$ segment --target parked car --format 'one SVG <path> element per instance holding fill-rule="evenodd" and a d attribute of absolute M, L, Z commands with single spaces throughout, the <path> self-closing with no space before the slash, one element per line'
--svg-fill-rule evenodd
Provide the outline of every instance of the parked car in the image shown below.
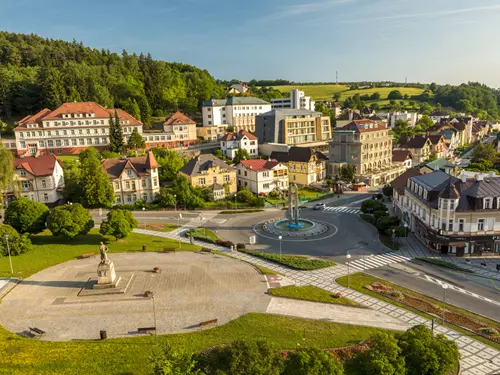
<path fill-rule="evenodd" d="M 326 206 L 325 205 L 324 203 L 317 203 L 319 204 L 315 204 L 313 207 L 313 210 L 324 210 Z"/>

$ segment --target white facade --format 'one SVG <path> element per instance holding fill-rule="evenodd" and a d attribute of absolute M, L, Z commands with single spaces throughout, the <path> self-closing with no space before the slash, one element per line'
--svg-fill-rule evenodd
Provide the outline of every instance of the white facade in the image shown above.
<path fill-rule="evenodd" d="M 272 109 L 288 108 L 293 109 L 304 109 L 308 110 L 315 111 L 315 101 L 311 100 L 311 97 L 305 95 L 304 91 L 300 91 L 297 89 L 291 89 L 289 98 L 278 98 L 272 99 Z"/>
<path fill-rule="evenodd" d="M 268 167 L 264 166 L 263 167 L 257 166 L 254 168 L 252 164 L 248 163 L 246 167 L 244 163 L 240 163 L 236 166 L 237 170 L 237 183 L 239 187 L 246 187 L 255 194 L 260 195 L 266 195 L 274 191 L 279 191 L 279 192 L 288 190 L 289 181 L 288 178 L 288 169 L 286 165 L 271 161 L 262 161 L 269 165 Z"/>
<path fill-rule="evenodd" d="M 236 153 L 240 148 L 246 150 L 251 158 L 255 158 L 258 157 L 258 141 L 256 137 L 250 134 L 244 134 L 240 135 L 237 133 L 229 133 L 221 139 L 220 143 L 220 147 L 223 153 L 227 158 L 232 159 L 235 157 Z"/>
<path fill-rule="evenodd" d="M 155 200 L 160 191 L 158 173 L 158 169 L 153 169 L 149 175 L 143 176 L 138 175 L 133 168 L 126 168 L 122 174 L 116 179 L 111 180 L 116 200 L 115 201 L 116 204 L 134 204 L 139 199 L 144 200 L 147 204 Z"/>

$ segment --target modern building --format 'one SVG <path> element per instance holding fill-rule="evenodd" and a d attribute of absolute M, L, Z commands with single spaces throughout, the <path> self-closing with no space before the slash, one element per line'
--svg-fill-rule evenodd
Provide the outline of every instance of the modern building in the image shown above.
<path fill-rule="evenodd" d="M 73 102 L 65 103 L 53 111 L 46 108 L 34 115 L 29 115 L 19 121 L 19 125 L 14 129 L 16 140 L 17 155 L 29 156 L 69 154 L 77 154 L 88 147 L 92 146 L 102 151 L 106 150 L 109 145 L 109 123 L 110 113 L 114 119 L 115 113 L 119 116 L 125 143 L 135 128 L 142 135 L 142 123 L 121 109 L 107 109 L 94 102 Z"/>
<path fill-rule="evenodd" d="M 196 134 L 198 139 L 204 141 L 217 141 L 226 133 L 228 125 L 214 125 L 212 126 L 206 126 L 196 127 Z"/>
<path fill-rule="evenodd" d="M 407 169 L 408 169 L 412 168 L 413 164 L 413 156 L 411 152 L 406 150 L 393 150 L 392 153 L 392 163 L 395 165 L 402 165 Z"/>
<path fill-rule="evenodd" d="M 178 110 L 177 112 L 170 117 L 166 119 L 163 125 L 163 132 L 151 131 L 146 131 L 143 135 L 147 148 L 163 147 L 170 148 L 188 146 L 197 142 L 196 122 L 191 119 Z"/>
<path fill-rule="evenodd" d="M 149 151 L 146 156 L 109 159 L 103 160 L 102 166 L 109 178 L 114 190 L 116 204 L 134 204 L 139 200 L 143 200 L 147 203 L 154 201 L 160 193 L 159 177 L 158 170 L 160 167 L 155 158 L 153 152 Z"/>
<path fill-rule="evenodd" d="M 288 176 L 288 168 L 285 164 L 281 163 L 274 159 L 264 160 L 260 159 L 254 160 L 243 160 L 236 166 L 237 172 L 237 181 L 239 187 L 246 187 L 255 194 L 260 195 L 266 195 L 274 191 L 280 194 L 284 191 L 287 191 L 289 183 Z"/>
<path fill-rule="evenodd" d="M 494 255 L 499 255 L 500 249 L 500 178 L 483 178 L 480 174 L 475 178 L 468 178 L 464 175 L 460 179 L 440 171 L 433 173 L 409 178 L 405 189 L 403 202 L 397 202 L 405 207 L 407 214 L 401 217 L 404 221 L 423 243 L 433 250 L 439 251 L 444 254 L 451 253 L 457 256 Z"/>
<path fill-rule="evenodd" d="M 309 147 L 291 147 L 288 152 L 272 152 L 271 159 L 274 159 L 281 163 L 286 164 L 288 168 L 289 182 L 294 184 L 306 186 L 324 181 L 326 177 L 326 162 L 328 159 L 325 155 L 320 152 L 315 151 Z"/>
<path fill-rule="evenodd" d="M 227 133 L 220 138 L 220 147 L 223 153 L 227 158 L 232 159 L 234 158 L 238 150 L 241 149 L 246 150 L 251 158 L 255 158 L 258 157 L 258 138 L 249 132 L 244 130 L 241 130 L 237 132 L 231 132 Z"/>
<path fill-rule="evenodd" d="M 330 118 L 318 112 L 302 109 L 276 109 L 257 116 L 256 121 L 256 129 L 255 134 L 259 139 L 260 143 L 274 143 L 290 145 L 299 145 L 304 143 L 321 141 L 326 142 L 331 139 L 331 127 Z"/>
<path fill-rule="evenodd" d="M 272 109 L 304 109 L 312 111 L 316 110 L 315 109 L 315 102 L 309 96 L 305 96 L 304 91 L 300 91 L 297 89 L 290 89 L 290 96 L 286 98 L 276 98 L 271 100 L 272 104 Z"/>
<path fill-rule="evenodd" d="M 376 186 L 385 184 L 404 172 L 407 168 L 403 164 L 393 165 L 392 160 L 392 137 L 389 133 L 389 129 L 371 120 L 363 119 L 365 120 L 355 120 L 345 126 L 335 129 L 332 140 L 329 145 L 329 153 L 328 174 L 333 177 L 340 174 L 340 168 L 346 165 L 353 165 L 356 169 L 356 178 L 362 182 L 372 186 Z"/>
<path fill-rule="evenodd" d="M 203 126 L 226 125 L 232 126 L 235 131 L 244 130 L 251 132 L 255 132 L 255 126 L 256 116 L 271 110 L 271 104 L 263 100 L 252 97 L 231 97 L 227 99 L 212 99 L 204 102 L 202 106 L 202 110 Z"/>
<path fill-rule="evenodd" d="M 211 154 L 201 154 L 187 163 L 179 172 L 180 173 L 186 176 L 190 184 L 196 187 L 211 189 L 214 193 L 214 199 L 223 199 L 228 194 L 233 194 L 237 192 L 236 169 Z"/>
<path fill-rule="evenodd" d="M 16 189 L 11 189 L 7 194 L 7 202 L 14 197 L 14 192 L 17 194 L 17 188 L 20 195 L 31 200 L 51 205 L 56 203 L 62 199 L 62 191 L 64 188 L 64 177 L 62 163 L 53 155 L 42 155 L 44 156 L 32 157 L 15 158 L 14 161 L 15 174 L 14 181 L 16 185 Z"/>

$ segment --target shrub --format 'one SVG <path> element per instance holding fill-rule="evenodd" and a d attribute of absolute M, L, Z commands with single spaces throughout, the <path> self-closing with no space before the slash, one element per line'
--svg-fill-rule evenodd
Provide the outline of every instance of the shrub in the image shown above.
<path fill-rule="evenodd" d="M 483 334 L 491 336 L 497 336 L 499 335 L 499 331 L 496 329 L 492 327 L 483 327 L 482 329 L 481 327 L 479 331 Z"/>
<path fill-rule="evenodd" d="M 1 252 L 4 256 L 8 256 L 10 248 L 10 255 L 18 255 L 26 252 L 31 249 L 31 242 L 29 238 L 27 233 L 20 235 L 11 225 L 0 224 L 0 246 Z M 8 247 L 7 244 L 7 239 L 5 238 L 6 234 L 8 237 Z"/>
<path fill-rule="evenodd" d="M 392 227 L 398 226 L 400 221 L 398 217 L 394 216 L 388 216 L 384 217 L 381 217 L 376 221 L 376 225 L 377 229 L 381 232 L 385 232 Z"/>
<path fill-rule="evenodd" d="M 236 250 L 241 250 L 246 248 L 245 244 L 241 243 L 238 243 L 236 247 L 238 249 Z"/>
<path fill-rule="evenodd" d="M 232 241 L 224 240 L 217 240 L 216 243 L 217 244 L 224 247 L 228 247 L 228 248 L 235 245 L 234 244 Z"/>
<path fill-rule="evenodd" d="M 360 214 L 361 219 L 362 219 L 371 224 L 375 226 L 376 224 L 376 220 L 373 215 L 362 213 L 364 214 Z"/>
<path fill-rule="evenodd" d="M 35 234 L 44 231 L 46 220 L 49 214 L 49 209 L 45 204 L 30 200 L 24 197 L 20 197 L 9 204 L 5 211 L 5 217 L 4 222 L 12 227 L 20 233 L 28 233 Z"/>
<path fill-rule="evenodd" d="M 373 218 L 374 216 L 375 220 L 378 220 L 379 218 L 389 216 L 389 214 L 384 210 L 378 210 L 373 213 Z"/>
<path fill-rule="evenodd" d="M 133 229 L 138 227 L 138 223 L 131 212 L 126 210 L 112 209 L 108 214 L 106 219 L 102 223 L 100 229 L 100 233 L 104 235 L 110 235 L 114 236 L 116 240 L 126 237 L 131 233 Z"/>
<path fill-rule="evenodd" d="M 387 211 L 387 207 L 382 203 L 376 200 L 372 199 L 368 200 L 366 200 L 362 202 L 361 211 L 365 213 L 368 213 L 378 211 Z"/>
<path fill-rule="evenodd" d="M 390 292 L 389 295 L 394 298 L 401 299 L 405 296 L 399 291 L 395 290 L 394 290 Z"/>
<path fill-rule="evenodd" d="M 75 203 L 57 207 L 51 212 L 47 220 L 47 226 L 54 236 L 63 236 L 69 239 L 74 238 L 79 235 L 86 235 L 94 226 L 94 222 L 91 217 L 89 211 L 84 208 L 81 204 Z"/>

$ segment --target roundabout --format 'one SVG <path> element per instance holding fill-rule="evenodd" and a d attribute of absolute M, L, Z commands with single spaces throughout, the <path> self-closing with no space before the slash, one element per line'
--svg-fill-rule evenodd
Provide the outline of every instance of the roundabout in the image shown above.
<path fill-rule="evenodd" d="M 299 219 L 299 222 L 303 225 L 298 227 L 290 227 L 289 221 L 281 218 L 272 218 L 274 219 L 265 220 L 258 223 L 253 226 L 253 230 L 258 236 L 274 240 L 278 240 L 280 236 L 282 241 L 299 241 L 324 240 L 334 236 L 338 233 L 338 228 L 333 224 L 317 220 Z"/>

